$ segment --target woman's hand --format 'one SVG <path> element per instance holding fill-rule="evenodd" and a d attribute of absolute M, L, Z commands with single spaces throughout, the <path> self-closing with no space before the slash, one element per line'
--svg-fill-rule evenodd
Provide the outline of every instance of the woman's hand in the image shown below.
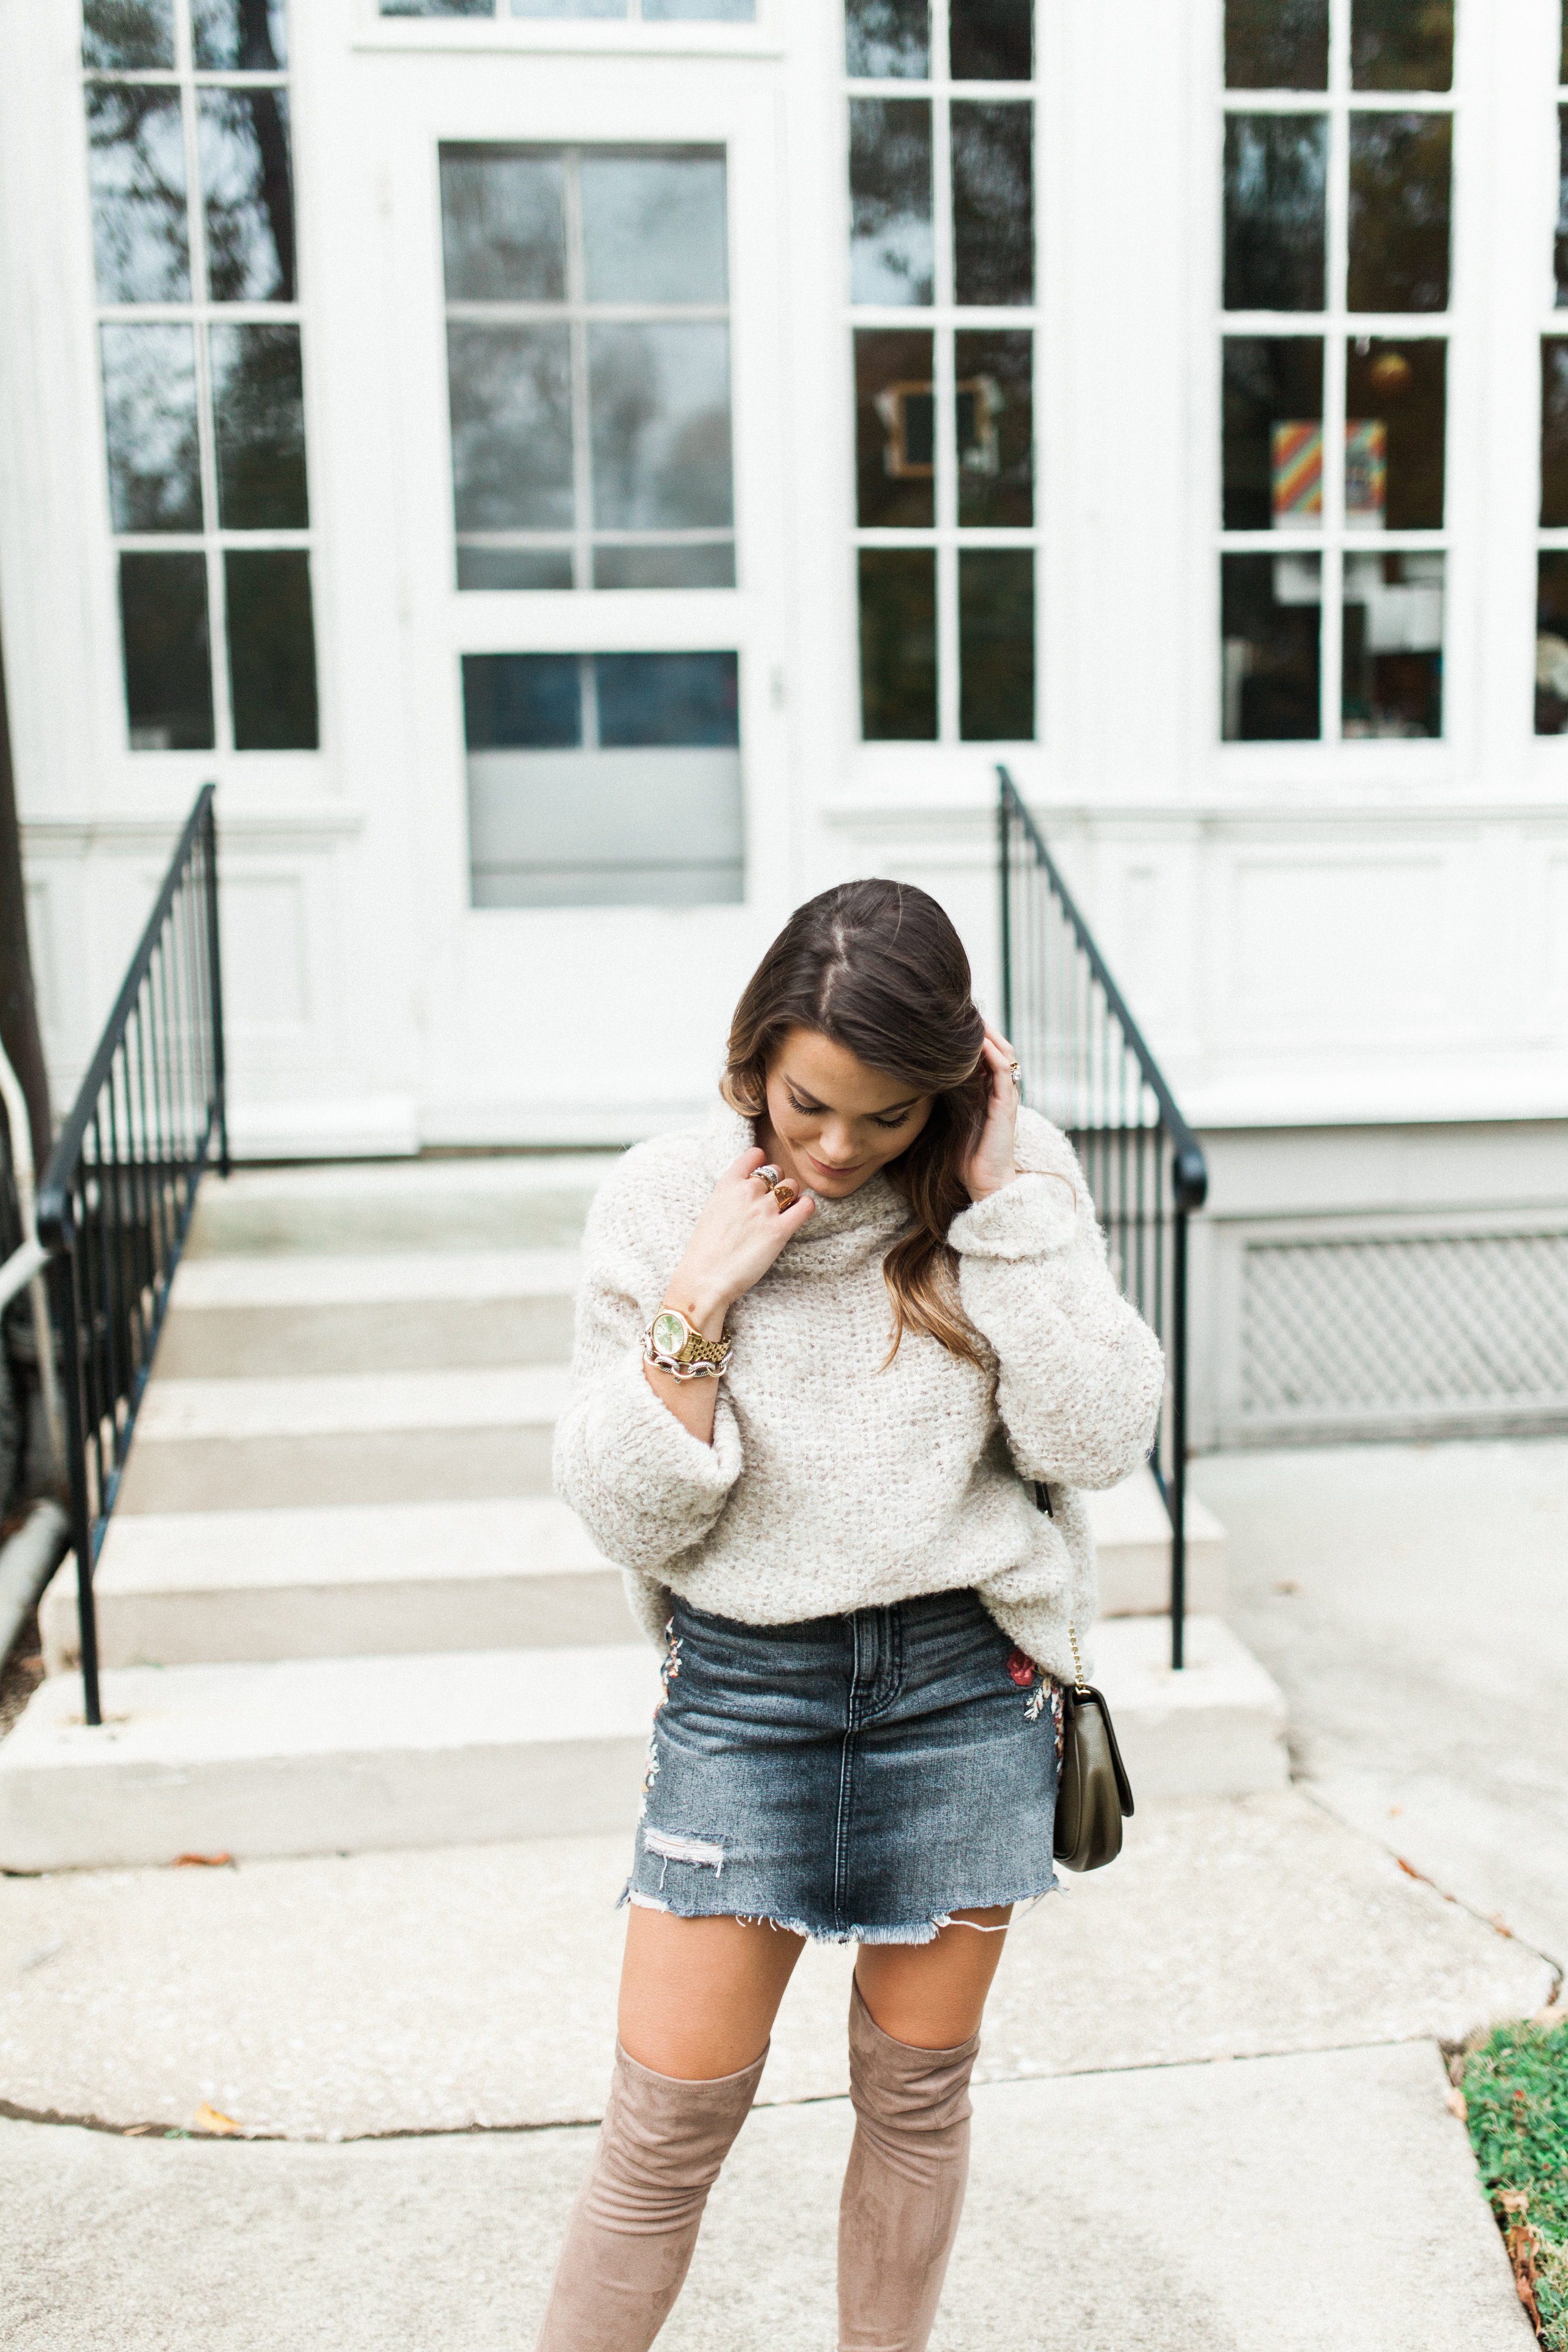
<path fill-rule="evenodd" d="M 991 1084 L 986 1122 L 975 1149 L 961 1173 L 972 1202 L 978 1202 L 1012 1182 L 1016 1177 L 1015 1142 L 1019 1088 L 1014 1071 L 1015 1058 L 1011 1045 L 987 1024 L 982 1050 L 983 1058 L 989 1070 Z"/>
<path fill-rule="evenodd" d="M 812 1213 L 816 1202 L 807 1194 L 782 1207 L 773 1191 L 757 1181 L 756 1171 L 766 1163 L 764 1151 L 754 1148 L 742 1154 L 719 1178 L 699 1218 L 680 1265 L 664 1294 L 664 1302 L 680 1309 L 706 1338 L 718 1339 L 733 1301 L 754 1286 Z"/>

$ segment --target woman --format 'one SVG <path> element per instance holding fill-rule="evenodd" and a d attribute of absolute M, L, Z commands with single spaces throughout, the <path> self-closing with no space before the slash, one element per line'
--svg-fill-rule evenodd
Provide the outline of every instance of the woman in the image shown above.
<path fill-rule="evenodd" d="M 937 902 L 914 887 L 871 879 L 833 888 L 796 911 L 737 1007 L 722 1088 L 727 1108 L 708 1129 L 655 1139 L 631 1151 L 599 1192 L 587 1225 L 571 1395 L 557 1432 L 556 1483 L 626 1577 L 632 1607 L 665 1657 L 632 1870 L 614 2076 L 598 2156 L 570 2222 L 540 2341 L 541 2352 L 644 2352 L 680 2291 L 709 2189 L 758 2088 L 773 2018 L 806 1937 L 857 1943 L 849 2051 L 856 2129 L 841 2205 L 840 2346 L 913 2352 L 926 2345 L 963 2198 L 977 2030 L 1012 1907 L 1051 1888 L 1059 1685 L 1095 1611 L 1092 1540 L 1076 1490 L 1113 1485 L 1147 1452 L 1164 1377 L 1157 1342 L 1115 1288 L 1080 1169 L 1065 1137 L 1019 1104 L 1016 1062 L 974 1006 L 963 946 Z M 1048 1482 L 1051 1517 L 1036 1509 L 1031 1481 Z"/>

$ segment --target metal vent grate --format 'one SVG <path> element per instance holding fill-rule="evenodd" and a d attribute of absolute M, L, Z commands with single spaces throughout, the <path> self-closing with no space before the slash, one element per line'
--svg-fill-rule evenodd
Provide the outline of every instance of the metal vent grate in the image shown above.
<path fill-rule="evenodd" d="M 1246 1248 L 1241 1339 L 1241 1410 L 1251 1431 L 1271 1424 L 1282 1434 L 1304 1433 L 1308 1425 L 1336 1428 L 1507 1423 L 1568 1417 L 1568 1234 L 1555 1232 L 1256 1244 Z"/>

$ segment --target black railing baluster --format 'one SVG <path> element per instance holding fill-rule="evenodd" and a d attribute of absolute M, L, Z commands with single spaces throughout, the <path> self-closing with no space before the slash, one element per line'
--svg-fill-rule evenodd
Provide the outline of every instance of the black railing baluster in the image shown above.
<path fill-rule="evenodd" d="M 204 1167 L 214 1151 L 228 1172 L 216 887 L 214 791 L 204 787 L 183 831 L 91 1064 L 38 1186 L 37 1237 L 49 1255 L 50 1299 L 61 1363 L 72 1537 L 76 1554 L 84 1712 L 89 1725 L 102 1722 L 93 1574 L 121 1480 Z"/>
<path fill-rule="evenodd" d="M 1188 1219 L 1207 1197 L 1207 1168 L 1200 1143 L 1179 1111 L 1023 799 L 1005 769 L 999 769 L 998 833 L 1001 898 L 1001 998 L 1005 1029 L 1015 1041 L 1029 1098 L 1070 1135 L 1083 1164 L 1123 1287 L 1159 1336 L 1166 1352 L 1167 1387 L 1150 1460 L 1171 1524 L 1171 1657 L 1175 1668 L 1184 1665 L 1188 1349 Z"/>

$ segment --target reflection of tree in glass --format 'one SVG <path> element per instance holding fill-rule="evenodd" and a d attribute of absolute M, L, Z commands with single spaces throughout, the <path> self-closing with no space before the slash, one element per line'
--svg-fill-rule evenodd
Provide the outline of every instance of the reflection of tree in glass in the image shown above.
<path fill-rule="evenodd" d="M 929 66 L 929 0 L 850 0 L 846 9 L 846 64 L 849 76 L 870 79 L 924 79 Z"/>
<path fill-rule="evenodd" d="M 1228 310 L 1320 310 L 1323 307 L 1327 121 L 1320 115 L 1233 115 L 1227 119 L 1225 139 L 1225 239 L 1224 306 Z"/>
<path fill-rule="evenodd" d="M 285 0 L 192 0 L 192 27 L 194 62 L 199 69 L 277 70 L 287 62 Z"/>
<path fill-rule="evenodd" d="M 1446 90 L 1452 87 L 1454 0 L 1355 0 L 1352 14 L 1352 84 L 1357 90 Z"/>
<path fill-rule="evenodd" d="M 205 208 L 209 295 L 214 301 L 295 299 L 295 224 L 288 142 L 288 103 L 286 92 L 273 89 L 201 90 L 198 100 L 198 138 Z"/>
<path fill-rule="evenodd" d="M 950 72 L 955 80 L 1028 80 L 1032 68 L 1032 11 L 1030 0 L 958 0 L 951 10 L 949 41 Z"/>
<path fill-rule="evenodd" d="M 559 157 L 445 148 L 440 159 L 446 295 L 449 300 L 561 300 L 565 293 L 564 166 Z"/>
<path fill-rule="evenodd" d="M 924 100 L 852 100 L 850 157 L 852 290 L 855 300 L 924 305 L 933 299 L 933 256 L 930 106 Z"/>
<path fill-rule="evenodd" d="M 595 525 L 613 529 L 684 529 L 729 525 L 732 516 L 727 328 L 720 324 L 596 326 L 590 335 L 590 365 Z"/>
<path fill-rule="evenodd" d="M 1350 124 L 1348 308 L 1364 311 L 1430 311 L 1446 310 L 1448 301 L 1451 116 L 1446 113 L 1351 114 Z"/>
<path fill-rule="evenodd" d="M 96 272 L 100 299 L 110 304 L 186 300 L 190 293 L 184 152 L 178 92 L 166 88 L 93 84 L 87 92 Z"/>
<path fill-rule="evenodd" d="M 1032 106 L 1005 102 L 996 104 L 954 103 L 951 112 L 956 299 L 964 304 L 1027 304 L 1033 299 Z"/>
<path fill-rule="evenodd" d="M 569 331 L 565 326 L 491 327 L 453 320 L 448 330 L 448 354 L 456 524 L 460 530 L 570 527 L 573 520 Z"/>
<path fill-rule="evenodd" d="M 229 530 L 306 528 L 308 523 L 299 329 L 293 326 L 250 325 L 213 327 L 210 341 L 221 526 Z"/>
<path fill-rule="evenodd" d="M 104 325 L 100 331 L 112 521 L 116 532 L 201 531 L 203 521 L 198 451 L 193 334 L 189 324 Z"/>
<path fill-rule="evenodd" d="M 170 68 L 173 64 L 172 0 L 86 0 L 83 15 L 83 64 L 89 69 Z"/>
<path fill-rule="evenodd" d="M 1327 84 L 1328 44 L 1328 0 L 1226 0 L 1225 17 L 1226 83 L 1229 89 L 1324 89 Z"/>
<path fill-rule="evenodd" d="M 1540 522 L 1549 528 L 1568 524 L 1568 340 L 1551 336 L 1542 341 L 1542 491 Z"/>

